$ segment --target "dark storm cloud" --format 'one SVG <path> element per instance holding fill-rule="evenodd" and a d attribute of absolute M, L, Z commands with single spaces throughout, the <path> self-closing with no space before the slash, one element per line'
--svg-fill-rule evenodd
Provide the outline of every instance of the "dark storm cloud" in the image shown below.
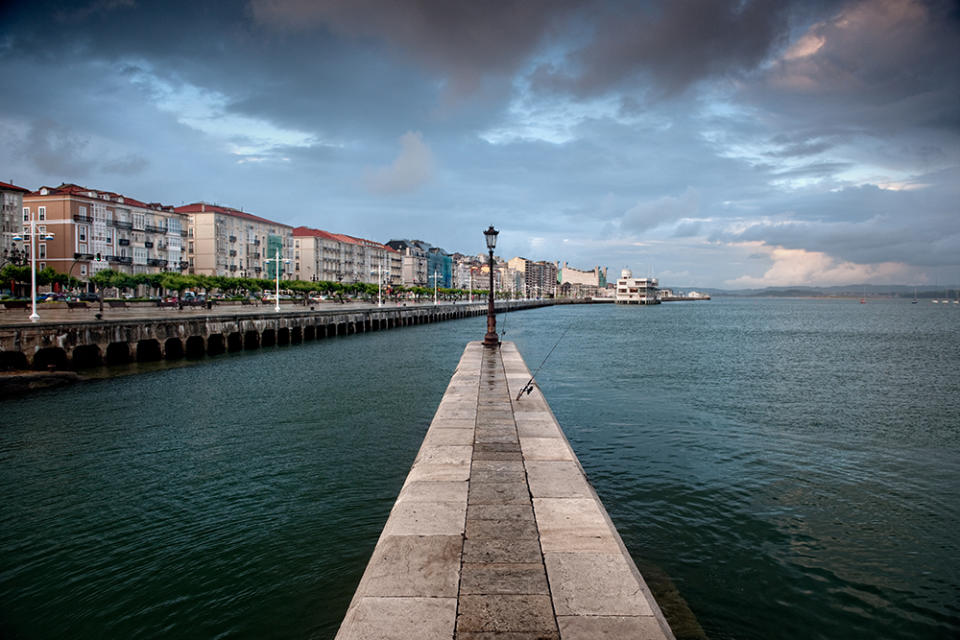
<path fill-rule="evenodd" d="M 348 2 L 329 0 L 251 0 L 252 14 L 262 23 L 296 31 L 323 26 L 351 37 L 373 38 L 387 42 L 395 49 L 407 53 L 426 66 L 443 72 L 451 83 L 454 96 L 472 96 L 487 75 L 508 75 L 532 53 L 555 20 L 584 2 L 577 0 L 500 0 L 485 2 L 462 2 L 430 0 L 411 0 L 403 3 L 390 0 L 355 0 Z"/>
<path fill-rule="evenodd" d="M 834 13 L 826 15 L 816 22 L 755 82 L 742 86 L 741 98 L 764 107 L 773 119 L 771 123 L 788 130 L 803 126 L 809 139 L 826 138 L 839 130 L 848 135 L 870 135 L 886 138 L 925 129 L 947 130 L 953 137 L 960 133 L 960 103 L 955 99 L 960 92 L 960 57 L 950 53 L 960 41 L 960 21 L 956 17 L 956 6 L 947 2 L 911 0 L 850 1 Z"/>
<path fill-rule="evenodd" d="M 766 58 L 771 49 L 782 41 L 786 34 L 789 3 L 772 0 L 717 0 L 709 2 L 694 0 L 674 0 L 646 4 L 632 3 L 603 7 L 593 38 L 587 45 L 573 53 L 568 61 L 573 72 L 560 71 L 549 65 L 539 67 L 531 78 L 539 88 L 568 90 L 580 95 L 596 94 L 627 83 L 643 82 L 649 78 L 666 94 L 676 94 L 695 82 L 708 76 L 750 70 Z"/>

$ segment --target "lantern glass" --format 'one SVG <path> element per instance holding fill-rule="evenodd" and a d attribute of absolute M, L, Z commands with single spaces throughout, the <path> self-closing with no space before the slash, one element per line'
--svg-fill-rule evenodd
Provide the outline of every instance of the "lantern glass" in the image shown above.
<path fill-rule="evenodd" d="M 497 237 L 499 232 L 491 225 L 484 233 L 488 249 L 494 249 L 496 245 Z"/>

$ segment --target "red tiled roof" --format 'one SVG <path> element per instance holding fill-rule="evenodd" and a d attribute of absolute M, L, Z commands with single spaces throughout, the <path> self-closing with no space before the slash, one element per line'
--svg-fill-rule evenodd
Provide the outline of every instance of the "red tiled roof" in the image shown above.
<path fill-rule="evenodd" d="M 294 237 L 318 237 L 329 240 L 339 241 L 341 239 L 334 234 L 325 231 L 302 226 L 294 228 L 293 233 Z"/>
<path fill-rule="evenodd" d="M 350 244 L 357 244 L 384 250 L 395 253 L 400 253 L 392 248 L 378 242 L 342 234 L 333 233 L 303 226 L 295 228 L 293 232 L 294 237 L 315 237 L 342 242 Z"/>
<path fill-rule="evenodd" d="M 177 213 L 219 213 L 239 218 L 267 224 L 289 227 L 288 225 L 274 221 L 251 214 L 229 207 L 198 202 L 174 208 Z"/>
<path fill-rule="evenodd" d="M 0 189 L 11 191 L 20 191 L 26 193 L 30 193 L 30 190 L 25 188 L 14 185 L 13 184 L 0 181 Z"/>
<path fill-rule="evenodd" d="M 148 204 L 134 198 L 114 192 L 89 188 L 74 184 L 64 183 L 57 187 L 50 187 L 44 186 L 30 194 L 34 196 L 42 197 L 42 190 L 46 189 L 49 195 L 68 195 L 95 200 L 102 200 L 101 196 L 106 195 L 109 199 L 108 201 L 117 204 L 121 204 L 156 210 L 169 210 L 173 207 L 159 203 L 152 203 Z M 89 196 L 91 192 L 95 196 Z M 122 202 L 118 201 L 122 198 Z"/>

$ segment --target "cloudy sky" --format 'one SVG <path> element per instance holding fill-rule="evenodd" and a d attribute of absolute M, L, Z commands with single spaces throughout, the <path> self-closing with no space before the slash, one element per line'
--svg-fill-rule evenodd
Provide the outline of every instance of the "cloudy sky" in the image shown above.
<path fill-rule="evenodd" d="M 456 252 L 483 251 L 482 230 L 492 223 L 501 231 L 498 254 L 648 272 L 670 285 L 736 288 L 771 285 L 877 283 L 960 284 L 960 3 L 945 0 L 658 0 L 617 2 L 598 0 L 415 0 L 73 1 L 3 2 L 0 11 L 0 179 L 29 188 L 71 182 L 174 205 L 202 200 L 236 207 L 291 225 L 304 225 L 380 240 L 414 236 Z"/>

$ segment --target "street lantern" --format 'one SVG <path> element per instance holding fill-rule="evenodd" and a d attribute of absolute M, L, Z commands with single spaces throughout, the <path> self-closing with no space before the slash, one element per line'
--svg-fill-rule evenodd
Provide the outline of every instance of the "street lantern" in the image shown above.
<path fill-rule="evenodd" d="M 266 258 L 262 261 L 266 263 L 275 263 L 276 267 L 276 278 L 275 311 L 280 313 L 280 285 L 279 287 L 280 279 L 280 273 L 282 268 L 282 264 L 288 264 L 292 261 L 289 259 L 282 259 L 280 256 L 280 248 L 276 247 L 275 258 Z"/>
<path fill-rule="evenodd" d="M 484 232 L 487 247 L 489 252 L 489 261 L 490 273 L 488 299 L 487 330 L 483 343 L 485 347 L 495 348 L 499 346 L 499 341 L 496 330 L 496 322 L 494 302 L 494 250 L 497 240 L 498 232 L 492 225 Z"/>
<path fill-rule="evenodd" d="M 29 235 L 31 243 L 31 282 L 32 312 L 29 318 L 34 323 L 39 320 L 36 304 L 37 293 L 36 274 L 36 259 L 37 247 L 36 243 L 37 237 L 36 219 L 31 211 L 29 215 L 30 229 L 29 233 L 25 233 L 14 236 L 12 240 L 16 242 L 23 242 L 24 236 Z M 54 234 L 44 232 L 41 239 L 49 241 L 54 239 Z"/>

